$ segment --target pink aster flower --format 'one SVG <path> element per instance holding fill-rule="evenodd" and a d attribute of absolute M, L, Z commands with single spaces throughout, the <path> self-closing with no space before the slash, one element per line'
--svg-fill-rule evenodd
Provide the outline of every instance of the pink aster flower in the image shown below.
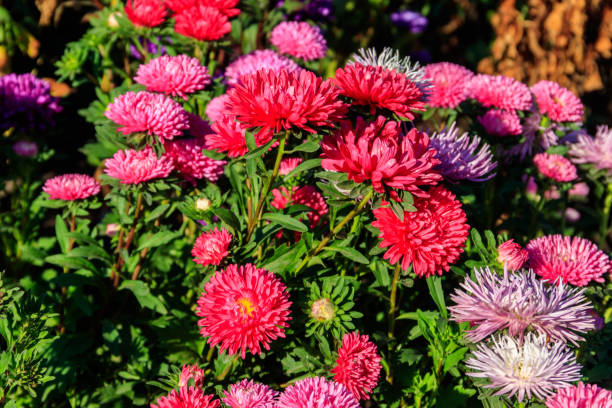
<path fill-rule="evenodd" d="M 285 69 L 289 72 L 297 71 L 301 69 L 295 62 L 290 59 L 280 55 L 271 50 L 257 50 L 240 57 L 227 66 L 225 73 L 225 78 L 228 85 L 232 86 L 239 82 L 241 78 L 245 75 L 254 73 L 261 69 L 266 69 L 275 72 Z"/>
<path fill-rule="evenodd" d="M 167 396 L 159 397 L 155 404 L 150 405 L 151 408 L 220 408 L 220 400 L 214 399 L 214 395 L 204 395 L 202 389 L 195 387 L 190 387 L 185 386 L 180 387 L 179 391 L 173 390 Z"/>
<path fill-rule="evenodd" d="M 583 182 L 579 182 L 575 184 L 574 184 L 570 190 L 568 191 L 570 197 L 579 198 L 584 198 L 588 197 L 590 190 L 590 189 L 587 183 Z"/>
<path fill-rule="evenodd" d="M 229 113 L 226 107 L 226 103 L 230 97 L 226 94 L 222 94 L 222 95 L 212 98 L 206 108 L 206 114 L 208 118 L 211 122 L 215 122 L 219 120 L 224 116 L 229 115 Z"/>
<path fill-rule="evenodd" d="M 308 185 L 300 188 L 294 186 L 290 191 L 284 187 L 272 190 L 273 198 L 271 205 L 278 210 L 283 209 L 290 203 L 304 205 L 313 209 L 308 215 L 311 228 L 315 228 L 319 224 L 321 217 L 328 212 L 328 206 L 323 196 L 312 186 Z"/>
<path fill-rule="evenodd" d="M 463 66 L 447 62 L 430 64 L 425 66 L 425 78 L 430 80 L 433 85 L 428 100 L 428 105 L 433 107 L 446 108 L 456 108 L 459 104 L 465 100 L 465 87 L 474 75 L 473 72 Z"/>
<path fill-rule="evenodd" d="M 520 121 L 520 119 L 515 111 L 511 111 L 496 109 L 490 109 L 482 116 L 478 116 L 478 120 L 488 133 L 494 136 L 498 136 L 499 137 L 520 135 L 523 130 Z"/>
<path fill-rule="evenodd" d="M 136 76 L 134 77 L 134 81 L 145 86 L 150 91 L 161 92 L 169 95 L 181 97 L 186 100 L 187 98 L 186 94 L 192 93 L 204 89 L 210 82 L 210 77 L 207 68 L 201 65 L 197 58 L 192 58 L 186 55 L 173 56 L 165 55 L 153 59 L 147 63 L 139 66 Z"/>
<path fill-rule="evenodd" d="M 569 160 L 562 156 L 555 154 L 539 153 L 534 156 L 533 161 L 540 173 L 547 177 L 560 182 L 568 182 L 577 179 L 577 172 L 576 168 Z"/>
<path fill-rule="evenodd" d="M 608 390 L 602 388 L 598 388 L 596 384 L 586 384 L 579 382 L 578 384 L 561 389 L 554 395 L 547 398 L 546 403 L 546 408 L 612 408 L 612 393 Z"/>
<path fill-rule="evenodd" d="M 504 267 L 512 271 L 516 271 L 520 269 L 524 264 L 527 261 L 528 255 L 527 251 L 521 248 L 521 246 L 513 241 L 513 238 L 504 242 L 498 246 L 498 260 Z"/>
<path fill-rule="evenodd" d="M 12 147 L 14 152 L 18 155 L 22 157 L 28 157 L 30 158 L 36 156 L 38 153 L 38 146 L 35 142 L 25 141 L 16 141 Z"/>
<path fill-rule="evenodd" d="M 325 40 L 321 33 L 319 27 L 311 25 L 305 22 L 300 22 L 293 21 L 289 22 L 282 22 L 273 29 L 270 34 L 270 42 L 279 49 L 280 53 L 287 54 L 308 61 L 323 58 L 327 50 L 327 45 Z"/>
<path fill-rule="evenodd" d="M 194 262 L 204 266 L 207 265 L 219 265 L 224 258 L 228 255 L 228 248 L 233 236 L 228 231 L 223 228 L 220 230 L 216 227 L 212 230 L 201 234 L 196 240 L 192 249 L 191 253 L 194 258 Z"/>
<path fill-rule="evenodd" d="M 129 19 L 135 26 L 148 27 L 154 27 L 163 23 L 166 16 L 166 9 L 162 0 L 128 0 L 127 1 L 124 7 L 124 11 Z"/>
<path fill-rule="evenodd" d="M 183 178 L 192 182 L 204 178 L 212 182 L 216 182 L 223 173 L 226 161 L 220 160 L 214 160 L 204 155 L 202 152 L 207 147 L 203 139 L 180 139 L 166 143 L 165 146 L 166 151 L 165 155 L 171 159 L 175 168 Z"/>
<path fill-rule="evenodd" d="M 227 350 L 230 355 L 240 352 L 241 357 L 245 359 L 247 349 L 253 354 L 260 354 L 262 347 L 269 351 L 271 341 L 279 337 L 285 337 L 284 331 L 288 324 L 291 304 L 286 287 L 274 274 L 251 264 L 239 265 L 232 264 L 225 269 L 216 273 L 205 286 L 202 294 L 197 303 L 196 315 L 202 317 L 198 322 L 202 336 L 209 337 L 208 342 L 212 347 L 221 343 L 220 352 Z"/>
<path fill-rule="evenodd" d="M 302 158 L 293 157 L 291 158 L 285 158 L 281 161 L 279 169 L 279 175 L 283 175 L 283 176 L 288 174 L 293 170 L 300 164 L 304 161 L 303 160 Z"/>
<path fill-rule="evenodd" d="M 584 238 L 563 236 L 557 234 L 545 236 L 531 240 L 525 247 L 529 254 L 528 265 L 538 275 L 548 282 L 567 283 L 576 286 L 586 286 L 591 280 L 600 283 L 604 282 L 603 275 L 610 271 L 610 258 L 592 242 Z"/>
<path fill-rule="evenodd" d="M 104 172 L 109 176 L 120 180 L 122 184 L 136 184 L 154 179 L 165 178 L 172 172 L 173 168 L 172 160 L 169 157 L 163 156 L 159 159 L 151 147 L 147 147 L 139 151 L 131 149 L 117 151 L 112 158 L 106 159 Z"/>
<path fill-rule="evenodd" d="M 509 77 L 498 75 L 495 76 L 480 74 L 473 77 L 466 86 L 466 98 L 475 99 L 485 107 L 493 107 L 510 111 L 517 110 L 529 110 L 532 105 L 532 96 L 527 86 Z"/>
<path fill-rule="evenodd" d="M 192 365 L 184 365 L 182 369 L 180 377 L 178 387 L 184 387 L 188 385 L 190 378 L 194 383 L 195 388 L 202 388 L 204 379 L 205 373 L 204 369 L 199 368 L 197 364 Z"/>
<path fill-rule="evenodd" d="M 580 371 L 581 367 L 576 361 L 575 354 L 562 342 L 548 343 L 545 335 L 537 335 L 529 332 L 521 341 L 506 335 L 495 338 L 490 342 L 481 342 L 477 344 L 477 348 L 466 362 L 466 366 L 471 370 L 467 375 L 472 377 L 489 379 L 489 384 L 484 385 L 485 388 L 498 389 L 493 395 L 504 395 L 510 397 L 516 395 L 519 402 L 533 397 L 544 399 L 553 394 L 555 389 L 569 386 L 571 382 L 579 380 L 581 376 Z"/>
<path fill-rule="evenodd" d="M 358 400 L 344 385 L 331 381 L 329 381 L 322 377 L 311 377 L 297 381 L 292 385 L 286 388 L 284 392 L 280 395 L 276 408 L 344 408 L 360 408 Z"/>
<path fill-rule="evenodd" d="M 605 126 L 598 126 L 595 137 L 594 138 L 586 134 L 580 134 L 576 143 L 570 145 L 569 155 L 574 163 L 581 164 L 590 164 L 599 170 L 607 170 L 608 174 L 612 176 L 612 130 Z"/>
<path fill-rule="evenodd" d="M 505 271 L 502 277 L 488 268 L 474 269 L 475 281 L 467 276 L 462 284 L 451 296 L 454 306 L 449 307 L 454 322 L 469 322 L 472 329 L 466 333 L 466 340 L 477 343 L 499 331 L 507 329 L 509 336 L 523 338 L 529 330 L 533 330 L 555 341 L 570 342 L 575 345 L 583 339 L 582 334 L 595 329 L 595 320 L 591 314 L 592 305 L 584 295 L 584 291 L 564 285 L 549 285 L 538 279 L 532 271 L 511 273 Z"/>
<path fill-rule="evenodd" d="M 237 157 L 245 155 L 248 151 L 246 143 L 245 136 L 248 126 L 237 121 L 234 117 L 228 116 L 224 116 L 212 124 L 213 133 L 206 135 L 205 139 L 207 148 L 211 150 L 215 150 L 219 152 L 227 152 L 229 157 Z M 272 131 L 268 131 L 263 132 L 259 132 L 254 135 L 257 147 L 264 145 L 272 139 L 273 135 Z"/>
<path fill-rule="evenodd" d="M 569 90 L 561 86 L 555 82 L 545 80 L 541 80 L 530 88 L 533 93 L 538 107 L 541 112 L 548 115 L 553 121 L 562 122 L 576 122 L 580 121 L 584 113 L 583 105 L 578 97 Z"/>
<path fill-rule="evenodd" d="M 93 177 L 82 174 L 63 174 L 47 180 L 42 189 L 45 193 L 49 194 L 49 199 L 58 199 L 67 201 L 71 201 L 80 199 L 84 199 L 97 194 L 100 190 L 100 185 Z"/>
<path fill-rule="evenodd" d="M 253 380 L 244 379 L 238 383 L 231 385 L 229 391 L 225 391 L 225 397 L 221 401 L 230 408 L 275 408 L 277 398 L 279 393 L 266 385 L 254 382 Z"/>
<path fill-rule="evenodd" d="M 125 135 L 132 133 L 145 132 L 150 135 L 155 135 L 163 139 L 171 139 L 182 134 L 189 126 L 187 115 L 181 105 L 164 95 L 141 91 L 142 92 L 128 92 L 117 97 L 109 104 L 105 113 L 105 117 L 122 126 L 116 129 Z"/>
<path fill-rule="evenodd" d="M 334 379 L 337 383 L 343 384 L 357 399 L 370 399 L 369 395 L 377 385 L 381 367 L 381 358 L 378 354 L 376 345 L 369 340 L 369 336 L 365 335 L 360 335 L 358 331 L 343 335 L 342 344 L 338 352 L 338 357 L 336 361 L 336 365 L 330 372 L 335 374 Z"/>

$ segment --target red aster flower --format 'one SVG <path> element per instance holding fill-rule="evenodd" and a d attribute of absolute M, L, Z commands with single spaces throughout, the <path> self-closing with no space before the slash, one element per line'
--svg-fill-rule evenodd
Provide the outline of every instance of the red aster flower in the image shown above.
<path fill-rule="evenodd" d="M 226 16 L 219 9 L 199 4 L 187 9 L 186 9 L 175 15 L 175 31 L 179 34 L 202 41 L 211 41 L 219 39 L 231 31 L 231 24 Z"/>
<path fill-rule="evenodd" d="M 127 0 L 124 11 L 132 23 L 137 26 L 154 27 L 159 25 L 164 22 L 166 15 L 166 9 L 163 2 L 159 0 Z"/>
<path fill-rule="evenodd" d="M 216 226 L 212 231 L 202 233 L 196 240 L 191 252 L 195 262 L 201 265 L 219 265 L 222 260 L 228 255 L 228 248 L 233 236 L 228 231 L 223 228 L 220 231 Z"/>
<path fill-rule="evenodd" d="M 153 59 L 145 64 L 140 65 L 136 74 L 134 81 L 145 86 L 150 91 L 162 92 L 168 95 L 179 96 L 186 100 L 187 98 L 186 94 L 192 93 L 205 88 L 210 82 L 210 77 L 207 68 L 201 65 L 198 59 L 189 57 L 185 55 L 173 56 L 166 55 Z"/>
<path fill-rule="evenodd" d="M 308 215 L 311 228 L 315 228 L 318 224 L 322 215 L 326 214 L 328 211 L 328 207 L 323 196 L 317 191 L 315 187 L 307 185 L 300 188 L 296 186 L 292 187 L 291 192 L 284 187 L 272 190 L 273 198 L 271 205 L 277 209 L 284 209 L 289 203 L 304 205 L 313 209 Z"/>
<path fill-rule="evenodd" d="M 238 4 L 239 0 L 165 0 L 166 6 L 175 13 L 180 13 L 195 6 L 201 5 L 218 9 L 223 14 L 228 17 L 232 17 L 240 14 L 240 10 L 234 7 Z"/>
<path fill-rule="evenodd" d="M 117 151 L 112 158 L 106 159 L 104 172 L 111 177 L 119 179 L 122 184 L 136 184 L 154 179 L 165 178 L 172 172 L 173 168 L 172 160 L 169 157 L 163 156 L 159 159 L 152 148 L 148 147 L 139 151 L 131 149 Z"/>
<path fill-rule="evenodd" d="M 480 74 L 473 77 L 466 86 L 466 94 L 467 98 L 475 99 L 485 107 L 494 107 L 510 111 L 517 110 L 529 110 L 532 105 L 532 97 L 528 87 L 512 78 L 501 75 L 492 76 L 490 75 Z"/>
<path fill-rule="evenodd" d="M 253 74 L 248 74 L 241 77 L 241 82 L 227 92 L 229 97 L 226 103 L 226 109 L 248 128 L 262 127 L 260 133 L 288 130 L 296 127 L 312 133 L 317 133 L 313 127 L 330 126 L 343 117 L 347 110 L 347 106 L 338 99 L 339 92 L 329 80 L 325 81 L 310 71 L 289 72 L 284 69 L 277 72 L 263 69 Z"/>
<path fill-rule="evenodd" d="M 507 268 L 512 271 L 518 271 L 525 263 L 527 261 L 528 255 L 527 251 L 521 248 L 521 246 L 513 241 L 513 239 L 510 239 L 499 245 L 497 249 L 498 251 L 498 259 L 506 269 Z"/>
<path fill-rule="evenodd" d="M 580 99 L 569 90 L 561 86 L 555 82 L 543 80 L 530 87 L 535 97 L 539 110 L 543 113 L 548 115 L 552 120 L 560 122 L 575 122 L 580 121 L 584 113 L 584 109 Z"/>
<path fill-rule="evenodd" d="M 369 395 L 377 385 L 381 366 L 380 362 L 381 358 L 378 354 L 376 345 L 370 341 L 368 335 L 360 335 L 359 332 L 344 334 L 342 341 L 342 345 L 338 351 L 338 358 L 336 361 L 336 367 L 330 371 L 335 374 L 334 379 L 337 383 L 345 385 L 353 394 L 357 399 L 370 399 Z"/>
<path fill-rule="evenodd" d="M 199 368 L 197 364 L 193 365 L 184 365 L 182 369 L 179 381 L 179 387 L 183 387 L 187 386 L 190 379 L 193 379 L 195 388 L 202 388 L 204 379 L 205 373 L 204 369 Z"/>
<path fill-rule="evenodd" d="M 49 194 L 49 198 L 70 201 L 87 198 L 97 194 L 100 190 L 100 185 L 93 177 L 82 174 L 64 174 L 47 180 L 42 189 L 45 193 Z"/>
<path fill-rule="evenodd" d="M 175 169 L 179 172 L 182 177 L 191 182 L 204 178 L 212 182 L 216 182 L 223 173 L 226 161 L 220 160 L 214 160 L 206 156 L 202 153 L 204 149 L 208 149 L 203 139 L 180 139 L 169 142 L 165 144 L 165 156 L 169 157 L 172 161 Z"/>
<path fill-rule="evenodd" d="M 429 197 L 416 197 L 414 202 L 417 212 L 404 212 L 404 219 L 400 220 L 389 207 L 382 207 L 373 211 L 376 220 L 371 224 L 380 230 L 379 237 L 383 239 L 379 247 L 390 247 L 383 257 L 393 264 L 402 259 L 402 267 L 405 271 L 412 263 L 415 275 L 427 277 L 436 274 L 441 275 L 443 270 L 448 271 L 450 265 L 458 260 L 468 235 L 469 227 L 466 223 L 467 219 L 459 201 L 455 199 L 455 195 L 441 186 L 437 186 L 429 190 Z"/>
<path fill-rule="evenodd" d="M 236 157 L 245 155 L 248 151 L 245 139 L 245 133 L 247 129 L 246 125 L 237 121 L 232 116 L 224 116 L 212 124 L 212 129 L 214 133 L 205 136 L 207 148 L 211 150 L 216 150 L 220 152 L 227 152 L 229 157 Z M 262 146 L 271 140 L 273 135 L 271 131 L 255 133 L 256 146 Z"/>
<path fill-rule="evenodd" d="M 179 392 L 173 390 L 166 396 L 158 398 L 155 404 L 151 404 L 151 408 L 220 408 L 220 401 L 214 399 L 214 395 L 205 395 L 201 389 L 194 387 L 189 387 L 186 386 L 180 387 Z"/>
<path fill-rule="evenodd" d="M 435 158 L 436 150 L 429 147 L 430 141 L 426 134 L 413 129 L 402 137 L 400 133 L 400 123 L 392 121 L 386 122 L 384 117 L 380 116 L 374 122 L 366 123 L 362 118 L 358 116 L 355 128 L 349 121 L 343 123 L 338 131 L 324 137 L 322 143 L 322 167 L 327 170 L 338 171 L 347 173 L 349 179 L 359 183 L 370 180 L 376 192 L 383 193 L 386 187 L 395 188 L 408 191 L 416 195 L 425 195 L 419 186 L 434 185 L 442 179 L 439 173 L 432 169 L 441 162 Z"/>
<path fill-rule="evenodd" d="M 370 107 L 370 113 L 375 114 L 377 109 L 388 109 L 398 116 L 412 120 L 414 116 L 410 111 L 425 111 L 424 95 L 416 83 L 407 78 L 404 74 L 379 66 L 366 66 L 356 63 L 336 70 L 335 84 L 340 88 L 343 95 L 352 98 L 352 103 L 356 105 L 365 105 Z"/>
<path fill-rule="evenodd" d="M 440 62 L 425 66 L 425 78 L 431 81 L 433 86 L 427 102 L 429 106 L 445 108 L 455 108 L 465 100 L 465 86 L 474 75 L 472 71 L 462 66 L 447 62 Z"/>
<path fill-rule="evenodd" d="M 285 285 L 272 273 L 251 264 L 241 265 L 232 264 L 225 269 L 215 274 L 205 286 L 202 294 L 197 303 L 196 314 L 203 318 L 198 321 L 203 337 L 209 336 L 208 343 L 212 346 L 220 344 L 220 352 L 227 350 L 230 355 L 240 352 L 241 357 L 245 359 L 247 349 L 254 354 L 261 354 L 261 348 L 270 349 L 270 341 L 280 337 L 285 337 L 284 330 L 288 325 L 291 304 Z"/>
<path fill-rule="evenodd" d="M 547 177 L 560 182 L 567 182 L 575 180 L 578 176 L 576 167 L 567 159 L 560 155 L 555 154 L 539 153 L 534 156 L 533 161 L 540 173 Z"/>

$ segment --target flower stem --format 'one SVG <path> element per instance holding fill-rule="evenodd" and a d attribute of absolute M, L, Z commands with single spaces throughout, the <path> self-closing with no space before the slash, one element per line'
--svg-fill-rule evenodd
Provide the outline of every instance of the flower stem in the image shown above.
<path fill-rule="evenodd" d="M 396 308 L 397 288 L 400 274 L 401 270 L 401 263 L 398 261 L 395 266 L 395 269 L 391 288 L 390 299 L 390 304 L 388 314 L 388 339 L 394 339 L 395 317 Z"/>
<path fill-rule="evenodd" d="M 607 236 L 609 232 L 610 228 L 609 227 L 610 215 L 612 207 L 612 184 L 608 184 L 604 200 L 604 204 L 602 217 L 602 221 L 600 224 L 600 238 L 599 247 L 602 249 L 607 246 Z"/>
<path fill-rule="evenodd" d="M 546 190 L 542 189 L 539 199 L 533 212 L 530 224 L 530 230 L 529 237 L 534 238 L 537 231 L 537 223 L 539 214 L 541 213 L 545 203 L 545 191 Z"/>
<path fill-rule="evenodd" d="M 232 360 L 216 378 L 217 381 L 222 381 L 227 375 L 231 369 L 231 368 L 235 366 L 238 360 L 239 356 L 238 352 L 237 354 L 235 354 Z"/>

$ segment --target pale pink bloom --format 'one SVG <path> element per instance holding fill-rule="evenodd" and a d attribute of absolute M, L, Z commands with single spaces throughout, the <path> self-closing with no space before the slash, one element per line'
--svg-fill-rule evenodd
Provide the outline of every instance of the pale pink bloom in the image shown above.
<path fill-rule="evenodd" d="M 230 97 L 226 94 L 222 94 L 222 95 L 212 98 L 208 104 L 205 111 L 208 118 L 211 122 L 216 122 L 224 116 L 230 114 L 226 106 L 226 103 Z"/>
<path fill-rule="evenodd" d="M 239 82 L 241 78 L 245 75 L 254 73 L 260 69 L 265 69 L 277 72 L 284 69 L 290 72 L 297 71 L 301 69 L 295 62 L 288 58 L 280 55 L 274 51 L 270 50 L 257 50 L 240 57 L 227 66 L 225 73 L 225 78 L 228 85 L 232 86 Z"/>
<path fill-rule="evenodd" d="M 478 116 L 478 120 L 489 134 L 500 137 L 520 135 L 523 130 L 518 116 L 515 111 L 511 111 L 496 109 L 490 109 L 482 116 Z"/>
<path fill-rule="evenodd" d="M 226 397 L 222 399 L 222 402 L 230 408 L 275 408 L 277 398 L 279 393 L 268 386 L 263 384 L 257 383 L 252 380 L 244 379 L 238 383 L 231 385 L 229 391 L 224 391 Z"/>
<path fill-rule="evenodd" d="M 585 384 L 579 381 L 578 385 L 567 387 L 559 390 L 555 395 L 551 396 L 546 399 L 546 408 L 612 408 L 612 393 L 608 390 L 598 387 L 594 384 Z"/>
<path fill-rule="evenodd" d="M 321 33 L 319 27 L 311 25 L 305 22 L 300 22 L 292 21 L 290 22 L 283 22 L 278 25 L 271 31 L 270 38 L 270 42 L 279 49 L 280 53 L 287 54 L 308 61 L 323 58 L 327 50 L 327 45 L 325 40 Z"/>
<path fill-rule="evenodd" d="M 329 381 L 322 377 L 312 377 L 299 380 L 292 385 L 286 388 L 284 392 L 280 395 L 276 408 L 360 408 L 358 400 L 344 385 L 337 383 L 333 381 Z"/>
<path fill-rule="evenodd" d="M 187 99 L 186 94 L 192 93 L 204 89 L 211 81 L 207 68 L 201 65 L 199 60 L 185 55 L 171 56 L 165 55 L 153 59 L 147 63 L 139 66 L 136 76 L 134 77 L 134 81 L 145 86 L 150 91 L 162 92 L 168 95 L 177 96 Z"/>
<path fill-rule="evenodd" d="M 24 157 L 28 157 L 30 158 L 36 156 L 38 153 L 38 146 L 35 142 L 25 141 L 19 141 L 14 143 L 12 147 L 15 153 L 20 156 Z"/>
<path fill-rule="evenodd" d="M 570 190 L 569 191 L 569 196 L 578 197 L 588 197 L 590 190 L 588 184 L 584 182 L 579 182 L 575 184 L 574 184 Z"/>
<path fill-rule="evenodd" d="M 183 366 L 179 381 L 179 387 L 183 387 L 188 385 L 190 379 L 193 379 L 194 383 L 194 386 L 198 388 L 202 388 L 204 379 L 205 372 L 204 369 L 199 368 L 197 364 L 192 365 L 185 365 Z"/>
<path fill-rule="evenodd" d="M 534 95 L 539 109 L 542 113 L 546 114 L 553 120 L 559 122 L 576 122 L 580 121 L 584 113 L 583 105 L 578 97 L 569 90 L 561 86 L 555 82 L 545 80 L 541 80 L 530 88 Z"/>
<path fill-rule="evenodd" d="M 299 164 L 303 162 L 302 158 L 293 157 L 291 158 L 285 158 L 281 160 L 279 171 L 279 175 L 286 175 L 296 168 Z"/>
<path fill-rule="evenodd" d="M 47 180 L 42 189 L 45 193 L 49 194 L 49 198 L 70 201 L 87 198 L 97 194 L 100 190 L 100 185 L 93 177 L 82 174 L 63 174 Z"/>
<path fill-rule="evenodd" d="M 579 211 L 574 208 L 570 207 L 567 207 L 564 215 L 567 222 L 574 223 L 579 221 L 581 217 L 581 215 Z"/>
<path fill-rule="evenodd" d="M 514 242 L 512 238 L 499 245 L 497 249 L 498 251 L 498 259 L 502 264 L 506 268 L 512 271 L 516 271 L 520 269 L 527 260 L 528 254 L 526 250 L 522 249 L 520 245 Z"/>
<path fill-rule="evenodd" d="M 579 134 L 577 142 L 570 146 L 569 154 L 573 162 L 579 164 L 592 164 L 596 169 L 607 170 L 608 174 L 612 176 L 612 130 L 605 126 L 598 126 L 595 137 L 594 138 L 586 134 Z"/>
<path fill-rule="evenodd" d="M 120 180 L 122 184 L 136 184 L 150 180 L 169 177 L 168 176 L 173 169 L 173 162 L 169 157 L 163 156 L 159 159 L 151 147 L 147 147 L 139 151 L 131 149 L 117 151 L 112 158 L 106 159 L 104 172 L 109 176 Z"/>
<path fill-rule="evenodd" d="M 473 77 L 466 85 L 466 94 L 467 98 L 475 99 L 485 107 L 492 107 L 511 111 L 516 110 L 529 110 L 532 105 L 532 97 L 528 87 L 512 78 L 506 76 L 500 75 L 493 76 L 484 74 L 480 74 Z"/>
<path fill-rule="evenodd" d="M 224 171 L 224 167 L 227 162 L 222 160 L 215 160 L 206 156 L 201 152 L 206 149 L 206 145 L 203 139 L 180 139 L 169 142 L 165 144 L 166 151 L 165 156 L 169 157 L 172 161 L 175 169 L 179 172 L 182 177 L 189 181 L 196 182 L 194 181 L 204 178 L 212 182 L 217 181 Z"/>
<path fill-rule="evenodd" d="M 111 237 L 117 234 L 121 228 L 119 224 L 115 223 L 110 223 L 106 225 L 105 234 L 109 237 Z"/>
<path fill-rule="evenodd" d="M 425 74 L 424 78 L 431 81 L 432 87 L 429 93 L 428 105 L 433 107 L 452 108 L 456 107 L 465 100 L 465 87 L 474 75 L 473 72 L 463 66 L 447 62 L 441 62 L 430 64 L 425 66 Z"/>
<path fill-rule="evenodd" d="M 567 159 L 561 155 L 544 153 L 540 153 L 534 156 L 533 161 L 540 173 L 547 177 L 560 182 L 568 182 L 577 179 L 577 171 L 575 166 Z"/>

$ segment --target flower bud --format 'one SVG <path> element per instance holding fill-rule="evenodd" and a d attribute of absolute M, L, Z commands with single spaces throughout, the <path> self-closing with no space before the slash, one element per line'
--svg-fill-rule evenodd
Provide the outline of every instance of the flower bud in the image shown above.
<path fill-rule="evenodd" d="M 120 229 L 120 228 L 119 224 L 114 223 L 110 223 L 106 225 L 106 230 L 105 232 L 108 237 L 111 237 L 115 235 Z"/>
<path fill-rule="evenodd" d="M 199 198 L 196 202 L 196 209 L 200 211 L 207 211 L 211 206 L 211 201 L 207 198 Z"/>
<path fill-rule="evenodd" d="M 183 387 L 188 385 L 189 379 L 193 379 L 196 388 L 200 388 L 203 386 L 204 374 L 204 370 L 199 368 L 196 363 L 193 365 L 184 365 L 180 376 L 179 383 L 179 387 Z"/>
<path fill-rule="evenodd" d="M 328 322 L 332 320 L 335 316 L 335 307 L 333 303 L 330 299 L 326 298 L 322 298 L 317 300 L 312 304 L 311 309 L 311 317 L 315 320 L 319 322 Z"/>
<path fill-rule="evenodd" d="M 111 28 L 118 28 L 119 26 L 119 24 L 117 20 L 117 16 L 121 14 L 118 12 L 114 12 L 110 14 L 107 20 L 107 25 Z"/>
<path fill-rule="evenodd" d="M 503 243 L 498 246 L 498 261 L 506 268 L 512 271 L 516 271 L 520 269 L 526 261 L 528 257 L 527 251 L 521 248 L 519 244 L 513 242 L 513 238 Z"/>

